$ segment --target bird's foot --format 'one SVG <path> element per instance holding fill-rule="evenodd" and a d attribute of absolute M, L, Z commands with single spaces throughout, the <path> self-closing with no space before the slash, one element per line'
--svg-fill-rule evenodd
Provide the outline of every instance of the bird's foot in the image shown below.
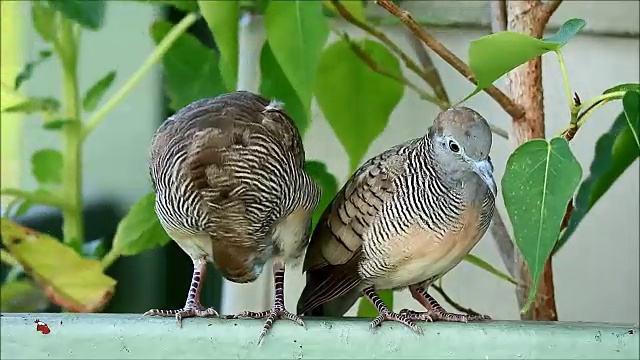
<path fill-rule="evenodd" d="M 283 305 L 275 304 L 272 309 L 265 311 L 257 312 L 245 311 L 238 315 L 232 315 L 228 318 L 233 318 L 266 319 L 263 329 L 258 340 L 258 344 L 260 344 L 276 320 L 280 319 L 284 319 L 292 321 L 301 326 L 307 327 L 301 318 L 285 309 Z"/>
<path fill-rule="evenodd" d="M 437 311 L 417 312 L 412 310 L 404 309 L 399 313 L 406 316 L 409 320 L 433 321 L 456 322 L 466 323 L 469 322 L 491 320 L 490 316 L 484 315 L 467 315 L 463 314 L 451 313 L 442 309 L 442 310 Z M 428 318 L 430 320 L 424 320 Z"/>
<path fill-rule="evenodd" d="M 423 333 L 422 329 L 414 323 L 412 319 L 401 313 L 395 313 L 385 309 L 386 310 L 381 311 L 379 315 L 370 323 L 370 329 L 373 329 L 374 327 L 381 326 L 384 321 L 393 321 L 401 323 L 407 326 L 416 333 L 421 334 Z"/>
<path fill-rule="evenodd" d="M 219 313 L 215 309 L 211 307 L 207 308 L 199 304 L 195 305 L 185 306 L 184 308 L 175 310 L 169 310 L 153 309 L 146 312 L 142 315 L 148 316 L 152 316 L 175 317 L 177 321 L 178 327 L 182 328 L 182 319 L 192 317 L 219 317 Z"/>

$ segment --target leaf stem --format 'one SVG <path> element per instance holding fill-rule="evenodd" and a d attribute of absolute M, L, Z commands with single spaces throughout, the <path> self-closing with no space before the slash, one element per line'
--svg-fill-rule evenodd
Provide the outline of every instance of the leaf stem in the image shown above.
<path fill-rule="evenodd" d="M 10 188 L 0 189 L 0 195 L 6 196 L 10 196 L 20 198 L 35 203 L 64 209 L 68 207 L 68 204 L 61 198 L 57 196 L 51 194 L 45 193 L 36 193 L 18 189 Z"/>
<path fill-rule="evenodd" d="M 611 101 L 621 99 L 624 95 L 625 91 L 619 91 L 601 95 L 581 104 L 577 106 L 578 112 L 576 123 L 570 125 L 562 129 L 555 137 L 565 137 L 569 141 L 573 138 L 580 127 L 582 127 L 590 115 L 599 107 Z M 580 113 L 579 111 L 585 109 L 585 110 Z"/>
<path fill-rule="evenodd" d="M 442 296 L 444 300 L 448 303 L 455 309 L 460 312 L 467 313 L 465 314 L 473 316 L 475 315 L 479 315 L 479 313 L 470 308 L 467 308 L 462 306 L 455 301 L 446 293 L 442 287 L 442 285 L 439 286 L 433 283 L 432 287 Z"/>
<path fill-rule="evenodd" d="M 65 117 L 71 121 L 64 127 L 63 136 L 63 191 L 64 197 L 68 203 L 67 207 L 63 208 L 63 235 L 64 243 L 80 253 L 84 240 L 84 234 L 82 208 L 82 176 L 81 169 L 82 157 L 81 134 L 82 128 L 77 70 L 78 58 L 78 47 L 81 30 L 75 29 L 76 25 L 71 21 L 65 18 L 61 18 L 56 49 L 61 60 L 63 71 L 63 110 Z"/>
<path fill-rule="evenodd" d="M 120 256 L 120 255 L 116 250 L 113 246 L 101 260 L 101 264 L 103 269 L 106 269 L 112 265 Z"/>
<path fill-rule="evenodd" d="M 195 23 L 199 16 L 197 13 L 190 13 L 184 17 L 181 21 L 172 28 L 154 50 L 147 58 L 141 66 L 125 84 L 99 109 L 89 118 L 83 131 L 82 138 L 84 139 L 98 126 L 108 113 L 112 111 L 153 67 L 157 62 L 161 60 L 164 55 L 171 47 L 178 37 L 187 31 L 190 26 Z"/>
<path fill-rule="evenodd" d="M 560 69 L 562 73 L 567 99 L 568 99 L 571 116 L 571 125 L 576 125 L 578 120 L 578 113 L 580 109 L 579 104 L 576 104 L 573 98 L 573 95 L 568 77 L 568 74 L 565 63 L 564 58 L 560 50 L 555 50 L 555 53 L 558 59 L 560 65 Z"/>

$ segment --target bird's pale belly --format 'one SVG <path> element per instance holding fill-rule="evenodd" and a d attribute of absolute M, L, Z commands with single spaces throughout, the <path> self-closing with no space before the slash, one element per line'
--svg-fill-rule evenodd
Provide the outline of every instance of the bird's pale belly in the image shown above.
<path fill-rule="evenodd" d="M 396 240 L 390 252 L 390 264 L 394 270 L 377 279 L 374 285 L 379 289 L 386 289 L 401 288 L 423 282 L 433 277 L 442 276 L 458 264 L 473 248 L 477 243 L 481 236 L 475 228 L 464 227 L 459 231 L 450 233 L 441 239 L 436 238 L 434 234 L 425 232 L 418 228 L 410 231 L 408 235 Z"/>
<path fill-rule="evenodd" d="M 179 231 L 166 230 L 168 235 L 193 259 L 205 258 L 209 261 L 213 261 L 212 252 L 212 246 L 211 237 L 206 233 L 189 234 Z"/>

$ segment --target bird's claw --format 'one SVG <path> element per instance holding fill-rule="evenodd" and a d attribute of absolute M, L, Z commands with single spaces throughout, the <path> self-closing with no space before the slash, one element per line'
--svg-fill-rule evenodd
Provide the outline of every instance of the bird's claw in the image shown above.
<path fill-rule="evenodd" d="M 435 311 L 419 312 L 407 309 L 403 309 L 399 313 L 405 315 L 408 319 L 416 321 L 418 320 L 423 321 L 433 321 L 456 322 L 466 323 L 469 322 L 491 320 L 490 316 L 484 315 L 469 315 L 453 313 L 448 312 L 444 310 L 439 311 Z"/>
<path fill-rule="evenodd" d="M 171 317 L 175 316 L 177 323 L 178 327 L 182 328 L 182 319 L 192 317 L 219 317 L 219 313 L 215 309 L 211 307 L 207 308 L 201 305 L 197 305 L 193 306 L 187 306 L 181 309 L 171 310 L 153 309 L 149 310 L 142 315 L 147 316 L 156 316 Z"/>
<path fill-rule="evenodd" d="M 399 313 L 395 313 L 387 310 L 383 310 L 370 324 L 370 329 L 374 328 L 381 325 L 384 321 L 393 321 L 401 323 L 405 325 L 418 334 L 422 334 L 423 330 L 413 322 L 413 320 L 408 318 L 405 314 Z"/>
<path fill-rule="evenodd" d="M 283 306 L 275 305 L 272 309 L 265 311 L 257 312 L 245 311 L 238 315 L 232 315 L 230 318 L 240 319 L 238 318 L 261 319 L 266 319 L 263 329 L 258 340 L 258 345 L 260 345 L 263 339 L 273 325 L 274 322 L 279 319 L 284 319 L 292 321 L 301 326 L 306 328 L 304 321 L 299 316 L 288 311 Z"/>

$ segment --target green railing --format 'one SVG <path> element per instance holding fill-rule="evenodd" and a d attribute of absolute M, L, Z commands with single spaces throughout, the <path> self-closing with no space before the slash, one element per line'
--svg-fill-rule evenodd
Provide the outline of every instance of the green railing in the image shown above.
<path fill-rule="evenodd" d="M 143 359 L 205 359 L 446 359 L 638 359 L 640 355 L 640 340 L 637 325 L 593 323 L 492 321 L 487 323 L 423 323 L 424 335 L 417 335 L 401 325 L 387 324 L 370 332 L 367 319 L 343 319 L 337 320 L 307 319 L 307 330 L 287 321 L 278 321 L 259 347 L 256 342 L 262 326 L 262 321 L 251 320 L 187 319 L 180 330 L 173 319 L 124 314 L 5 314 L 1 318 L 1 359 L 42 359 L 46 358 L 113 359 L 138 358 Z M 47 325 L 48 333 L 44 335 L 42 322 Z M 39 329 L 36 319 L 41 321 Z"/>

